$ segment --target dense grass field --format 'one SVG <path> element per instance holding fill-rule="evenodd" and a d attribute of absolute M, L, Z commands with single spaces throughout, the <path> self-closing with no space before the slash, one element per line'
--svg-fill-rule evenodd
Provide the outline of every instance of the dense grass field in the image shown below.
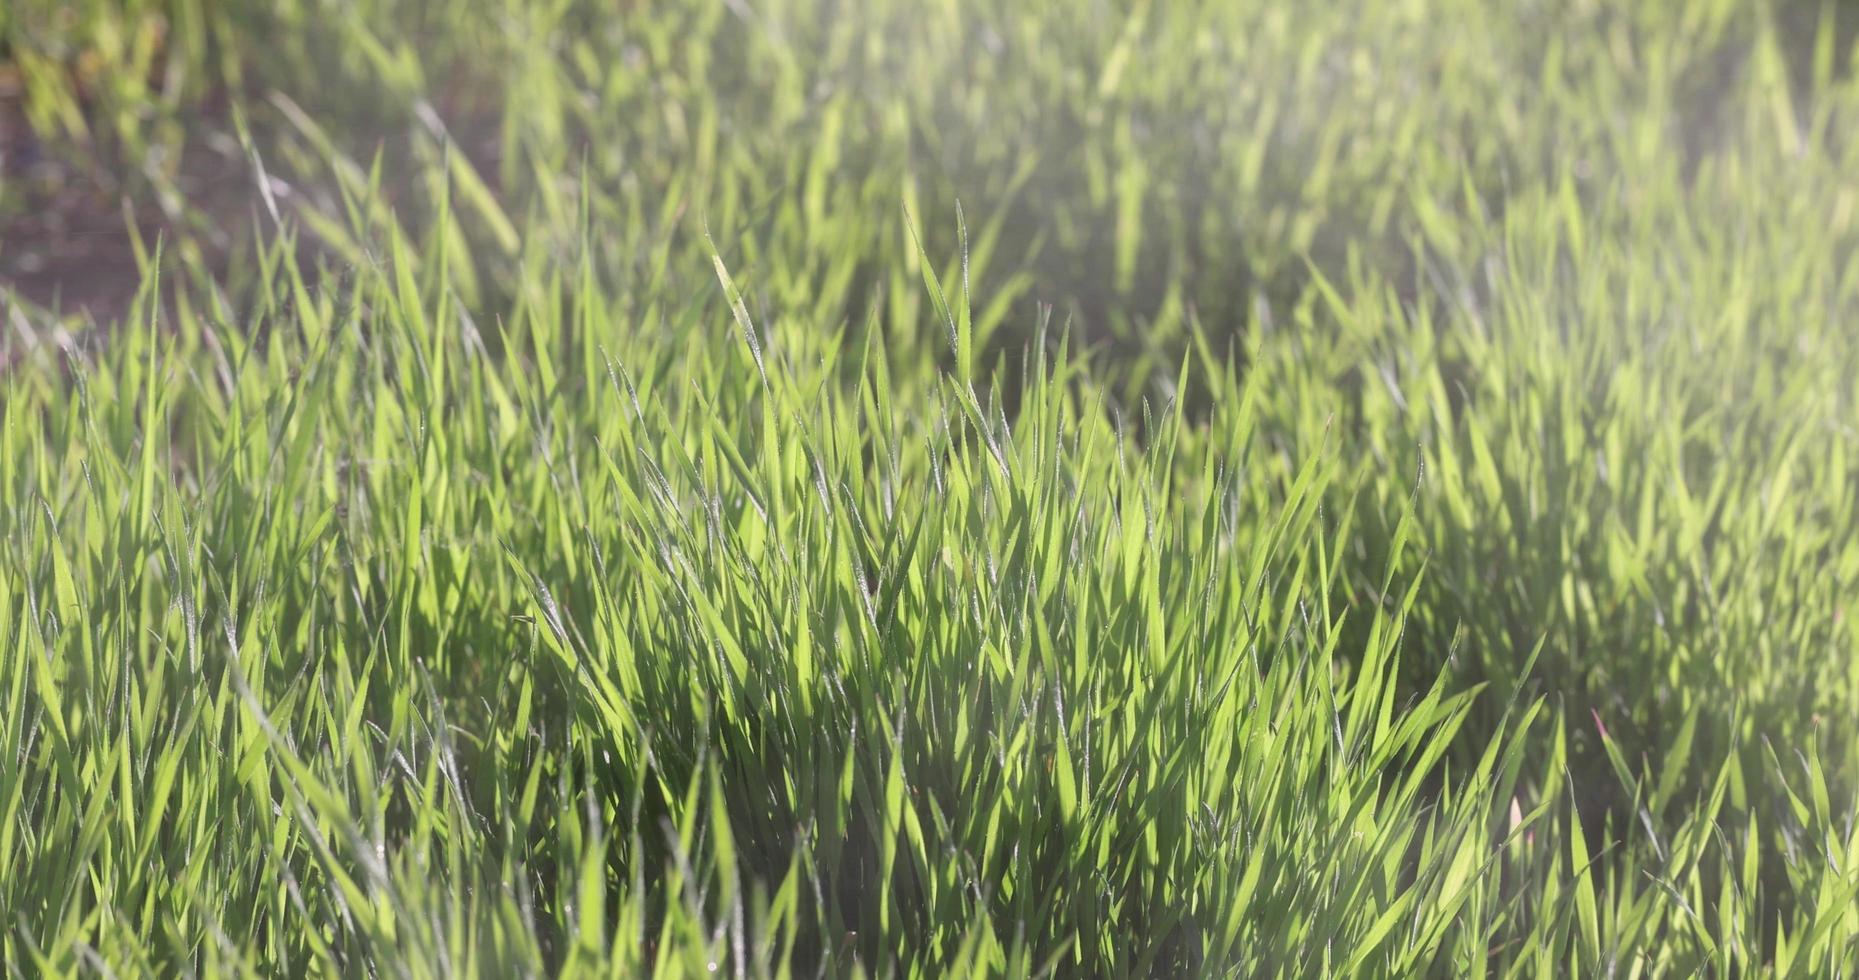
<path fill-rule="evenodd" d="M 8 976 L 1855 976 L 1859 962 L 1859 9 L 1841 2 L 1334 0 L 1305 4 L 768 0 L 11 0 L 0 7 L 0 953 Z"/>

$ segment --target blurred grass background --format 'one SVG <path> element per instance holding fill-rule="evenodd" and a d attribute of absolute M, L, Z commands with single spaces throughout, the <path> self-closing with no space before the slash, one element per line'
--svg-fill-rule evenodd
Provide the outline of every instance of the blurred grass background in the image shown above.
<path fill-rule="evenodd" d="M 650 278 L 648 257 L 696 249 L 700 222 L 729 247 L 790 263 L 770 279 L 808 283 L 815 311 L 857 318 L 906 244 L 900 200 L 935 247 L 954 246 L 947 218 L 958 201 L 996 232 L 981 269 L 990 298 L 1033 297 L 1138 356 L 1179 346 L 1188 315 L 1232 330 L 1252 319 L 1256 302 L 1288 303 L 1308 284 L 1307 262 L 1336 273 L 1352 250 L 1402 284 L 1415 281 L 1410 239 L 1422 226 L 1497 220 L 1514 196 L 1569 183 L 1584 202 L 1629 193 L 1669 197 L 1740 139 L 1794 146 L 1839 122 L 1815 119 L 1811 93 L 1844 73 L 1856 15 L 1838 2 L 1627 4 L 1318 3 L 1296 11 L 1255 4 L 1209 4 L 1168 11 L 1146 4 L 911 5 L 818 3 L 619 5 L 519 2 L 22 2 L 0 15 L 8 127 L 5 206 L 14 221 L 68 214 L 74 233 L 118 240 L 123 210 L 238 285 L 237 242 L 252 232 L 261 164 L 283 211 L 313 224 L 315 244 L 351 263 L 361 256 L 341 228 L 345 204 L 377 161 L 395 221 L 430 221 L 431 174 L 446 164 L 473 193 L 486 299 L 509 299 L 513 254 L 572 242 L 581 201 L 604 225 L 602 273 L 617 283 Z M 61 269 L 14 233 L 7 274 L 44 300 Z M 816 281 L 829 256 L 865 257 L 846 283 Z"/>

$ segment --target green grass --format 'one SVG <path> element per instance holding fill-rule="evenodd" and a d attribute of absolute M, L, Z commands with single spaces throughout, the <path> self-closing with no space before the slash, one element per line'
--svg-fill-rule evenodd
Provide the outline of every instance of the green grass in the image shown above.
<path fill-rule="evenodd" d="M 0 182 L 0 228 L 60 180 L 86 180 L 160 213 L 159 235 L 126 232 L 142 274 L 120 323 L 11 297 L 0 309 L 0 957 L 11 975 L 1382 975 L 1851 976 L 1859 967 L 1859 112 L 1849 4 L 1430 2 L 1194 5 L 702 3 L 26 2 L 0 10 L 0 50 L 56 174 Z M 248 182 L 232 213 L 203 173 Z"/>

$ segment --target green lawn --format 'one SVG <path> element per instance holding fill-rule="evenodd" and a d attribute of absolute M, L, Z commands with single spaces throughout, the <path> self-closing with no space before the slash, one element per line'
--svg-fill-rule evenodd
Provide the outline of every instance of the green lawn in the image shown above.
<path fill-rule="evenodd" d="M 1842 0 L 1153 2 L 929 0 L 12 0 L 0 7 L 0 950 L 8 976 L 1311 976 L 1855 976 L 1859 963 L 1859 7 Z"/>

